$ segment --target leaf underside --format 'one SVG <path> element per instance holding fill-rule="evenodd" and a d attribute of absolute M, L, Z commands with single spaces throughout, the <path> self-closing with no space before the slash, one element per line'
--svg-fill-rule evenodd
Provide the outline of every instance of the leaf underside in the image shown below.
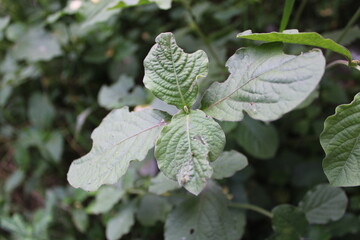
<path fill-rule="evenodd" d="M 160 170 L 170 179 L 178 181 L 180 185 L 184 186 L 188 191 L 196 195 L 200 193 L 205 186 L 208 179 L 211 178 L 213 171 L 209 161 L 214 161 L 219 156 L 223 149 L 225 142 L 225 136 L 220 126 L 212 119 L 208 117 L 200 110 L 194 110 L 187 114 L 183 112 L 176 114 L 168 125 L 164 127 L 156 144 L 155 149 L 155 154 Z"/>
<path fill-rule="evenodd" d="M 239 121 L 243 119 L 244 115 L 243 111 L 247 112 L 249 116 L 255 119 L 266 121 L 271 121 L 279 118 L 284 114 L 290 111 L 305 100 L 315 88 L 321 79 L 325 68 L 325 60 L 320 50 L 316 49 L 298 56 L 291 55 L 287 55 L 282 52 L 282 44 L 270 43 L 256 47 L 242 48 L 237 51 L 227 62 L 227 66 L 230 72 L 230 76 L 225 82 L 221 83 L 216 82 L 208 89 L 203 98 L 202 103 L 202 108 L 208 115 L 223 121 Z"/>
<path fill-rule="evenodd" d="M 176 44 L 175 38 L 172 33 L 161 33 L 156 39 L 156 44 L 151 49 L 144 61 L 145 73 L 144 79 L 143 81 L 145 85 L 155 96 L 169 104 L 177 106 L 180 109 L 184 109 L 184 105 L 189 109 L 195 101 L 198 93 L 198 86 L 197 79 L 200 77 L 206 77 L 208 70 L 208 59 L 206 53 L 200 50 L 188 55 L 180 48 Z"/>
<path fill-rule="evenodd" d="M 332 185 L 339 186 L 356 186 L 360 185 L 360 93 L 358 93 L 350 104 L 341 105 L 337 107 L 335 115 L 329 117 L 325 120 L 324 129 L 320 137 L 320 142 L 326 154 L 326 156 L 323 161 L 323 167 L 326 175 Z"/>
<path fill-rule="evenodd" d="M 161 130 L 166 123 L 165 121 L 168 117 L 168 115 L 160 111 L 148 109 L 138 112 L 129 112 L 127 106 L 125 108 L 114 110 L 107 115 L 99 126 L 93 132 L 91 136 L 93 140 L 93 146 L 91 150 L 88 154 L 73 162 L 70 167 L 68 174 L 68 180 L 71 185 L 76 188 L 81 188 L 88 191 L 94 191 L 104 184 L 111 184 L 116 183 L 121 176 L 125 173 L 131 160 L 143 160 L 149 150 L 153 147 L 158 136 Z"/>

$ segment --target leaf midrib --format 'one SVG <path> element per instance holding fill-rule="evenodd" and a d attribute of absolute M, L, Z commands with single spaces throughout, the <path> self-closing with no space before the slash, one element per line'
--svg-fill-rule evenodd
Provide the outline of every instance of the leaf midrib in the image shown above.
<path fill-rule="evenodd" d="M 263 75 L 275 70 L 276 70 L 280 67 L 285 66 L 283 65 L 287 64 L 292 61 L 297 59 L 301 56 L 296 56 L 294 57 L 280 65 L 265 72 L 257 76 L 250 79 L 245 83 L 239 87 L 237 88 L 229 94 L 223 98 L 219 100 L 212 104 L 207 108 L 205 109 L 210 109 L 218 104 L 226 100 L 239 90 L 241 89 L 248 84 L 254 80 L 255 80 Z M 226 79 L 225 83 L 227 81 Z M 230 76 L 229 79 L 231 76 L 230 74 Z"/>

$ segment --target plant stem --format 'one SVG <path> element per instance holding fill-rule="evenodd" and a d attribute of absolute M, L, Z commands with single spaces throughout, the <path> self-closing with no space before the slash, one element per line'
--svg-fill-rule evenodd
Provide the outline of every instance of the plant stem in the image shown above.
<path fill-rule="evenodd" d="M 337 43 L 341 44 L 342 39 L 346 36 L 347 32 L 349 31 L 352 26 L 357 20 L 360 16 L 360 8 L 359 8 L 352 17 L 347 24 L 339 37 L 336 41 Z M 331 54 L 331 53 L 329 50 L 326 54 L 326 58 L 328 58 Z"/>
<path fill-rule="evenodd" d="M 289 19 L 292 12 L 295 1 L 296 0 L 286 0 L 281 21 L 279 29 L 280 33 L 281 32 L 285 30 L 288 24 Z"/>
<path fill-rule="evenodd" d="M 238 203 L 230 203 L 229 206 L 231 207 L 243 209 L 246 209 L 254 211 L 267 217 L 272 218 L 273 216 L 274 215 L 270 212 L 262 208 L 255 205 L 250 204 Z"/>
<path fill-rule="evenodd" d="M 360 8 L 359 8 L 352 17 L 349 21 L 346 26 L 342 32 L 342 33 L 337 40 L 338 43 L 340 43 L 347 33 L 351 27 L 357 20 L 360 16 Z"/>
<path fill-rule="evenodd" d="M 189 3 L 186 2 L 186 0 L 182 0 L 181 2 L 186 10 L 189 16 L 191 21 L 191 25 L 193 26 L 195 31 L 197 34 L 201 39 L 205 45 L 216 62 L 218 66 L 226 71 L 227 70 L 218 56 L 215 51 L 211 44 L 211 41 L 210 41 L 202 30 L 197 22 L 195 17 L 189 4 Z"/>
<path fill-rule="evenodd" d="M 295 16 L 291 27 L 293 28 L 297 28 L 298 23 L 301 15 L 308 1 L 309 0 L 302 0 L 298 9 L 296 12 L 296 15 Z"/>

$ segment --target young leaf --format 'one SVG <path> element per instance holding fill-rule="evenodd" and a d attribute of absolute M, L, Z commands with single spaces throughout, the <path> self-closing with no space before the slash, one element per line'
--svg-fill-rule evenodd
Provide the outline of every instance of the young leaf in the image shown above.
<path fill-rule="evenodd" d="M 134 216 L 135 212 L 135 207 L 133 202 L 132 202 L 124 206 L 123 207 L 115 216 L 111 218 L 107 224 L 106 229 L 106 238 L 109 240 L 117 240 L 121 238 L 124 235 L 128 233 L 135 222 Z"/>
<path fill-rule="evenodd" d="M 325 67 L 325 60 L 320 50 L 316 49 L 298 56 L 284 54 L 281 49 L 281 45 L 277 44 L 264 44 L 257 47 L 243 48 L 239 49 L 227 62 L 227 66 L 231 74 L 225 82 L 221 83 L 216 82 L 207 90 L 202 101 L 202 107 L 207 114 L 220 120 L 231 121 L 239 121 L 243 119 L 245 110 L 252 118 L 265 121 L 270 121 L 278 119 L 284 114 L 290 111 L 305 100 L 315 88 L 319 82 L 323 74 Z"/>
<path fill-rule="evenodd" d="M 163 128 L 155 147 L 155 155 L 160 169 L 165 175 L 171 179 L 176 180 L 189 191 L 197 196 L 205 186 L 208 179 L 211 178 L 213 171 L 208 161 L 213 161 L 219 156 L 223 149 L 225 142 L 225 136 L 220 126 L 212 119 L 208 117 L 200 110 L 193 110 L 188 114 L 181 112 L 175 115 L 169 124 Z"/>
<path fill-rule="evenodd" d="M 331 50 L 335 52 L 345 56 L 350 63 L 352 61 L 352 57 L 349 50 L 330 39 L 324 38 L 319 34 L 315 32 L 305 32 L 301 33 L 296 29 L 292 30 L 287 30 L 281 33 L 277 32 L 265 33 L 254 33 L 250 30 L 248 30 L 238 34 L 237 37 L 246 39 L 263 41 L 268 42 L 277 42 L 292 43 L 313 46 Z"/>
<path fill-rule="evenodd" d="M 205 189 L 198 197 L 194 197 L 184 201 L 168 215 L 165 225 L 165 240 L 179 240 L 183 239 L 190 240 L 215 240 L 219 239 L 226 240 L 236 240 L 240 238 L 238 230 L 236 231 L 233 217 L 227 207 L 228 202 L 225 196 L 219 187 L 210 181 L 208 185 Z"/>
<path fill-rule="evenodd" d="M 325 224 L 332 220 L 333 221 L 339 220 L 343 216 L 345 212 L 348 200 L 344 192 L 341 188 L 333 187 L 326 184 L 322 184 L 317 186 L 313 189 L 307 193 L 303 200 L 300 202 L 299 207 L 305 212 L 308 222 L 314 224 Z"/>
<path fill-rule="evenodd" d="M 278 135 L 276 129 L 270 124 L 264 124 L 259 121 L 254 120 L 246 116 L 242 122 L 240 122 L 236 130 L 236 135 L 235 137 L 238 144 L 245 149 L 246 152 L 255 157 L 261 159 L 268 159 L 274 157 L 275 154 L 278 148 L 279 142 Z"/>
<path fill-rule="evenodd" d="M 211 162 L 211 166 L 213 169 L 213 173 L 212 178 L 217 179 L 221 179 L 230 177 L 236 173 L 236 172 L 241 170 L 245 168 L 248 164 L 248 161 L 246 157 L 242 154 L 233 150 L 232 151 L 224 152 L 213 162 Z"/>
<path fill-rule="evenodd" d="M 99 189 L 99 190 L 96 195 L 95 199 L 90 205 L 87 209 L 88 213 L 98 214 L 107 212 L 121 199 L 124 194 L 124 190 L 122 189 L 117 188 L 113 186 L 104 186 Z"/>
<path fill-rule="evenodd" d="M 171 180 L 165 176 L 161 171 L 155 178 L 151 179 L 151 184 L 149 188 L 149 192 L 154 193 L 160 195 L 172 190 L 177 189 L 180 187 L 178 183 L 178 182 Z"/>
<path fill-rule="evenodd" d="M 325 120 L 324 129 L 320 137 L 320 142 L 326 154 L 326 156 L 323 161 L 323 166 L 325 173 L 331 184 L 338 186 L 356 186 L 360 185 L 360 133 L 360 93 L 358 93 L 350 104 L 341 105 L 336 108 L 335 115 L 329 117 Z"/>
<path fill-rule="evenodd" d="M 286 240 L 290 240 L 299 239 L 305 235 L 307 229 L 308 223 L 306 219 L 305 214 L 298 208 L 294 206 L 285 204 L 284 205 L 280 205 L 276 207 L 272 210 L 273 216 L 272 221 L 272 225 L 273 229 L 276 234 L 277 238 L 276 239 Z"/>
<path fill-rule="evenodd" d="M 93 147 L 89 153 L 71 164 L 68 174 L 68 180 L 71 185 L 76 188 L 81 188 L 88 191 L 95 191 L 103 184 L 111 184 L 116 183 L 121 176 L 125 173 L 131 160 L 143 160 L 148 152 L 153 146 L 161 130 L 166 123 L 168 115 L 160 111 L 147 109 L 139 112 L 130 112 L 126 106 L 125 108 L 114 110 L 105 117 L 99 127 L 95 129 L 91 136 L 93 140 Z"/>
<path fill-rule="evenodd" d="M 155 96 L 169 104 L 174 105 L 181 109 L 185 107 L 189 109 L 195 101 L 198 91 L 197 79 L 200 77 L 206 77 L 208 70 L 208 59 L 206 53 L 200 50 L 188 55 L 180 48 L 176 44 L 174 37 L 172 33 L 161 33 L 156 39 L 156 44 L 151 49 L 144 61 L 145 72 L 144 83 L 147 88 L 152 91 Z"/>

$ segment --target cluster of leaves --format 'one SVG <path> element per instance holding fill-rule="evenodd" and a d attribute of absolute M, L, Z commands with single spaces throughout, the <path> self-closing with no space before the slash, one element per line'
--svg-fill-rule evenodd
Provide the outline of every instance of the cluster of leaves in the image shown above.
<path fill-rule="evenodd" d="M 257 46 L 245 39 L 303 44 L 329 49 L 345 56 L 345 63 L 354 63 L 348 50 L 316 34 L 290 32 L 257 34 L 246 31 L 236 37 L 239 29 L 251 29 L 261 32 L 275 29 L 268 22 L 277 23 L 282 13 L 271 3 L 259 0 L 235 1 L 197 1 L 190 6 L 189 1 L 155 1 L 110 0 L 33 1 L 20 4 L 9 0 L 4 0 L 0 10 L 0 48 L 2 59 L 0 63 L 1 86 L 0 91 L 0 181 L 3 185 L 0 196 L 0 239 L 162 239 L 257 239 L 359 239 L 359 188 L 342 189 L 328 185 L 321 167 L 323 151 L 318 141 L 325 118 L 333 112 L 336 105 L 345 103 L 360 90 L 353 80 L 359 77 L 359 73 L 350 69 L 330 68 L 317 86 L 323 74 L 325 62 L 320 50 L 310 50 L 300 45 L 285 45 L 285 55 L 280 44 L 272 43 Z M 324 161 L 324 170 L 331 183 L 342 186 L 359 185 L 356 150 L 358 130 L 356 113 L 359 100 L 356 96 L 352 104 L 339 106 L 335 115 L 326 121 L 320 142 L 327 155 Z M 347 23 L 344 12 L 353 13 L 356 1 L 333 4 L 325 0 L 304 7 L 317 14 L 304 16 L 302 28 L 321 32 L 340 28 Z M 339 43 L 349 45 L 359 37 L 359 27 L 352 27 Z M 145 57 L 156 35 L 173 30 L 178 43 L 188 52 L 204 49 L 187 55 L 178 47 L 171 33 L 160 34 L 156 44 Z M 75 189 L 66 183 L 66 173 L 72 160 L 81 157 L 71 165 L 68 177 L 71 184 L 93 192 Z M 239 49 L 226 63 L 230 74 L 226 80 L 225 59 L 243 44 L 251 47 Z M 337 41 L 343 30 L 322 34 Z M 91 134 L 93 149 L 85 155 L 91 145 L 90 132 L 99 125 Z M 329 9 L 334 12 L 330 17 L 324 13 Z M 316 24 L 320 15 L 325 24 Z M 106 111 L 112 110 L 100 123 Z M 333 20 L 331 27 L 325 19 Z M 145 74 L 141 64 L 144 58 Z M 251 212 L 245 209 L 256 211 L 264 216 Z M 143 88 L 142 79 L 149 90 Z M 284 82 L 271 82 L 276 79 Z"/>

